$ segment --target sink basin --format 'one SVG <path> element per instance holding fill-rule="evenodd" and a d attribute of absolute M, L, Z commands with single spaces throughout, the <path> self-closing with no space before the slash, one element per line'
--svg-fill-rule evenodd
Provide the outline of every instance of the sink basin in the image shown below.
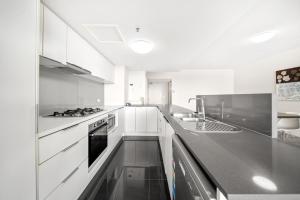
<path fill-rule="evenodd" d="M 208 118 L 204 119 L 199 117 L 197 114 L 193 113 L 173 113 L 170 115 L 181 121 L 181 125 L 184 129 L 195 132 L 200 132 L 219 133 L 235 133 L 240 132 L 243 130 L 242 129 L 231 125 Z"/>
<path fill-rule="evenodd" d="M 238 132 L 242 131 L 242 129 L 225 123 L 219 122 L 207 122 L 202 124 L 198 123 L 196 126 L 197 131 L 205 131 L 214 132 L 227 133 L 231 133 Z"/>
<path fill-rule="evenodd" d="M 197 114 L 193 113 L 171 113 L 171 116 L 178 118 L 197 118 Z"/>
<path fill-rule="evenodd" d="M 204 122 L 205 120 L 200 118 L 192 117 L 181 117 L 183 118 L 178 118 L 181 120 L 187 122 Z"/>
<path fill-rule="evenodd" d="M 199 132 L 216 133 L 237 133 L 242 131 L 242 129 L 238 127 L 233 126 L 228 124 L 216 121 L 199 121 L 197 122 L 193 122 L 185 123 L 181 124 L 184 129 L 195 132 Z"/>

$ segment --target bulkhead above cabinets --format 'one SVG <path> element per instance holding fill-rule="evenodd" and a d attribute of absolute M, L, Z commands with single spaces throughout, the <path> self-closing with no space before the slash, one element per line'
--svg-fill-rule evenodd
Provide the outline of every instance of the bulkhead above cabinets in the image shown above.
<path fill-rule="evenodd" d="M 62 20 L 49 9 L 46 6 L 42 5 L 41 10 L 41 26 L 40 65 L 52 68 L 58 68 L 62 70 L 88 79 L 103 83 L 114 83 L 114 65 L 108 61 L 105 57 L 92 47 L 89 43 L 73 30 Z"/>

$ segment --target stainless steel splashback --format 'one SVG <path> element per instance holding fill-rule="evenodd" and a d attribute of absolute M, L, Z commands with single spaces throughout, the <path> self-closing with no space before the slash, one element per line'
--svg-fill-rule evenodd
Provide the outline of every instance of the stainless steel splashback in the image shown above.
<path fill-rule="evenodd" d="M 206 115 L 215 119 L 228 123 L 234 124 L 240 126 L 259 132 L 268 136 L 272 136 L 272 93 L 266 93 L 264 94 L 244 94 L 210 95 L 197 95 L 197 97 L 201 97 L 201 96 L 205 98 L 205 107 Z M 197 106 L 201 105 L 201 101 L 197 100 Z"/>

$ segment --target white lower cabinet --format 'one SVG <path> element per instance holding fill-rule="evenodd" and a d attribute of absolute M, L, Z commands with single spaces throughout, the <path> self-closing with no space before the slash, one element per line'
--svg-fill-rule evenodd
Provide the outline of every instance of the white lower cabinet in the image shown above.
<path fill-rule="evenodd" d="M 147 132 L 147 112 L 146 114 L 147 108 L 145 107 L 136 107 L 135 109 L 136 113 L 136 117 L 135 122 L 136 120 L 136 127 L 135 132 L 138 132 L 143 133 Z"/>
<path fill-rule="evenodd" d="M 87 136 L 88 132 L 88 127 L 85 123 L 80 123 L 59 131 L 50 135 L 43 137 L 39 139 L 39 162 L 40 164 L 44 162 L 52 157 L 58 153 L 78 142 L 82 138 Z"/>
<path fill-rule="evenodd" d="M 166 128 L 165 145 L 165 158 L 164 163 L 165 173 L 166 173 L 169 190 L 171 196 L 172 198 L 172 192 L 173 174 L 173 159 L 172 142 L 172 135 L 175 133 L 173 129 L 168 122 L 167 124 L 166 122 Z"/>
<path fill-rule="evenodd" d="M 147 132 L 157 133 L 158 131 L 158 109 L 155 107 L 147 107 L 146 110 L 146 115 L 147 121 L 146 119 L 147 127 Z"/>
<path fill-rule="evenodd" d="M 86 186 L 88 183 L 88 175 L 87 177 L 88 171 L 88 159 L 86 159 L 86 160 L 73 170 L 69 176 L 64 179 L 64 181 L 45 199 L 50 200 L 73 200 L 78 199 L 78 198 L 84 190 Z"/>
<path fill-rule="evenodd" d="M 147 107 L 139 106 L 137 107 L 126 107 L 125 110 L 125 134 L 130 135 L 151 136 L 157 136 L 158 134 L 158 109 L 155 107 Z"/>
<path fill-rule="evenodd" d="M 125 107 L 125 132 L 130 133 L 135 132 L 136 120 L 135 107 Z"/>
<path fill-rule="evenodd" d="M 123 109 L 117 110 L 119 111 L 114 112 L 116 118 L 115 119 L 115 128 L 108 133 L 108 144 L 109 152 L 111 152 L 116 146 L 122 138 L 122 136 L 124 128 L 124 123 L 121 121 L 124 121 L 124 113 Z"/>
<path fill-rule="evenodd" d="M 55 156 L 43 163 L 39 167 L 39 199 L 45 199 L 58 185 L 65 184 L 67 179 L 72 176 L 74 172 L 83 161 L 87 159 L 88 153 L 88 137 L 85 137 L 62 151 Z M 87 172 L 86 175 L 87 177 Z"/>
<path fill-rule="evenodd" d="M 162 154 L 163 160 L 165 160 L 165 156 L 166 154 L 165 155 L 166 144 L 165 146 L 166 140 L 166 125 L 167 123 L 165 119 L 162 121 L 162 135 L 161 139 L 162 147 Z"/>
<path fill-rule="evenodd" d="M 172 139 L 172 135 L 176 133 L 174 131 L 173 129 L 169 123 L 167 122 L 162 113 L 159 113 L 159 118 L 158 122 L 159 126 L 158 125 L 159 133 L 159 142 L 161 150 L 162 158 L 166 176 L 167 178 L 168 187 L 171 197 L 172 195 L 173 173 L 173 158 Z"/>
<path fill-rule="evenodd" d="M 108 147 L 99 157 L 97 162 L 94 167 L 88 169 L 88 125 L 99 120 L 107 116 L 108 115 L 103 115 L 70 127 L 52 134 L 39 138 L 39 154 L 38 177 L 38 192 L 39 200 L 73 200 L 77 199 L 102 165 L 121 139 L 124 131 L 124 108 L 114 111 L 113 111 L 116 117 L 116 126 L 108 135 Z"/>

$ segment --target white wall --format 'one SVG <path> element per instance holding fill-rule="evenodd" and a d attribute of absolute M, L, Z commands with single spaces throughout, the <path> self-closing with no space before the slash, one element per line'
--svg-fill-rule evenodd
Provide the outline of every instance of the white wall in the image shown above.
<path fill-rule="evenodd" d="M 135 104 L 146 103 L 147 95 L 147 83 L 146 72 L 144 71 L 128 71 L 128 101 L 133 104 Z"/>
<path fill-rule="evenodd" d="M 115 75 L 115 79 L 113 84 L 105 84 L 104 87 L 104 104 L 107 105 L 123 105 L 127 102 L 128 90 L 128 77 L 127 70 L 125 66 L 116 66 L 114 71 Z"/>
<path fill-rule="evenodd" d="M 158 80 L 154 81 L 152 80 L 148 80 L 148 103 L 151 104 L 169 104 L 169 96 L 170 90 L 169 81 L 167 80 L 162 81 Z"/>
<path fill-rule="evenodd" d="M 235 93 L 254 93 L 275 92 L 275 70 L 281 69 L 300 66 L 300 47 L 298 48 L 294 48 L 273 56 L 262 59 L 254 63 L 235 69 Z M 278 111 L 300 112 L 300 102 L 296 102 L 278 101 Z"/>
<path fill-rule="evenodd" d="M 0 169 L 0 199 L 11 200 L 32 200 L 36 199 L 35 164 L 35 141 L 36 125 L 35 121 L 36 109 L 36 86 L 37 54 L 37 27 L 38 20 L 37 12 L 39 0 L 1 0 L 0 5 L 0 25 L 1 29 L 0 46 L 0 85 L 1 95 L 0 102 L 1 123 L 0 146 L 0 158 L 1 162 Z"/>
<path fill-rule="evenodd" d="M 228 94 L 234 92 L 234 72 L 231 70 L 184 70 L 177 72 L 170 72 L 166 73 L 152 72 L 147 73 L 147 79 L 172 79 L 172 104 L 182 106 L 190 109 L 195 110 L 195 101 L 188 103 L 188 99 L 197 95 L 206 94 Z"/>

